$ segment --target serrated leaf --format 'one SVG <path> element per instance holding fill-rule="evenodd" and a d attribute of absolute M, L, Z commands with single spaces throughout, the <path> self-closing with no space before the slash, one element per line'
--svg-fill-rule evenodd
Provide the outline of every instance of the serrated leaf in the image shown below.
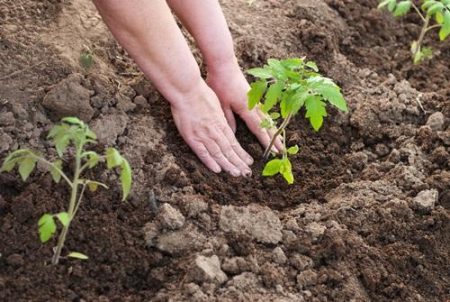
<path fill-rule="evenodd" d="M 55 183 L 59 183 L 61 176 L 60 172 L 62 169 L 62 160 L 56 160 L 53 164 L 54 166 L 50 168 L 50 173 Z M 58 170 L 59 168 L 59 172 Z"/>
<path fill-rule="evenodd" d="M 263 96 L 267 86 L 267 82 L 264 80 L 259 80 L 261 81 L 256 81 L 251 84 L 251 88 L 247 94 L 248 98 L 248 106 L 249 110 L 253 109 L 260 101 L 262 97 Z"/>
<path fill-rule="evenodd" d="M 321 97 L 317 96 L 312 96 L 308 98 L 307 98 L 305 102 L 306 112 L 306 117 L 310 119 L 310 123 L 315 131 L 318 131 L 321 127 L 323 123 L 323 118 L 327 116 L 327 113 L 325 108 L 325 104 L 321 99 Z"/>
<path fill-rule="evenodd" d="M 280 169 L 282 164 L 282 160 L 278 159 L 274 159 L 268 162 L 267 162 L 263 170 L 262 175 L 265 176 L 272 176 L 280 172 Z"/>
<path fill-rule="evenodd" d="M 59 157 L 63 157 L 63 155 L 70 142 L 70 138 L 69 135 L 65 134 L 66 135 L 56 136 L 54 140 L 56 150 Z"/>
<path fill-rule="evenodd" d="M 317 72 L 319 71 L 318 67 L 316 63 L 312 61 L 308 61 L 305 65 L 314 71 Z"/>
<path fill-rule="evenodd" d="M 308 91 L 298 91 L 293 95 L 292 100 L 291 106 L 290 110 L 293 115 L 297 114 L 298 112 L 304 104 L 305 101 L 310 95 Z"/>
<path fill-rule="evenodd" d="M 393 15 L 397 17 L 405 15 L 409 12 L 412 6 L 412 5 L 411 1 L 402 1 L 398 3 L 393 13 Z"/>
<path fill-rule="evenodd" d="M 67 256 L 67 257 L 74 258 L 82 260 L 86 260 L 90 258 L 86 255 L 82 253 L 78 252 L 70 252 Z"/>
<path fill-rule="evenodd" d="M 131 189 L 132 179 L 132 171 L 130 166 L 127 160 L 123 159 L 121 166 L 120 178 L 122 187 L 123 196 L 122 200 L 125 200 L 129 194 Z"/>
<path fill-rule="evenodd" d="M 40 239 L 42 243 L 44 243 L 48 241 L 53 236 L 56 231 L 56 225 L 54 221 L 53 215 L 48 214 L 44 214 L 39 220 L 38 223 L 38 227 Z"/>
<path fill-rule="evenodd" d="M 61 212 L 55 215 L 61 223 L 65 227 L 69 225 L 70 221 L 70 215 L 66 212 Z"/>
<path fill-rule="evenodd" d="M 318 93 L 322 95 L 324 99 L 325 99 L 337 108 L 342 111 L 347 112 L 348 110 L 346 102 L 338 86 L 334 84 L 330 85 L 331 84 L 323 84 L 314 88 Z"/>
<path fill-rule="evenodd" d="M 442 42 L 444 40 L 449 36 L 450 32 L 450 12 L 447 10 L 446 10 L 443 16 L 443 22 L 441 28 L 439 32 L 439 37 Z"/>
<path fill-rule="evenodd" d="M 257 78 L 266 79 L 272 78 L 273 76 L 271 72 L 271 70 L 263 68 L 254 68 L 247 70 L 247 73 Z"/>
<path fill-rule="evenodd" d="M 269 111 L 276 105 L 279 98 L 282 92 L 283 87 L 283 83 L 279 82 L 270 85 L 265 96 L 265 101 L 262 107 L 262 111 L 266 113 Z"/>
<path fill-rule="evenodd" d="M 293 155 L 297 154 L 299 150 L 299 149 L 298 145 L 294 145 L 296 146 L 292 146 L 287 149 L 287 153 Z"/>
<path fill-rule="evenodd" d="M 108 148 L 106 151 L 106 156 L 107 168 L 110 169 L 121 165 L 123 161 L 123 159 L 119 152 L 116 149 L 112 148 Z"/>
<path fill-rule="evenodd" d="M 84 158 L 86 157 L 87 159 L 87 163 L 89 168 L 93 168 L 94 167 L 98 164 L 100 157 L 96 152 L 92 151 L 87 151 L 82 154 L 83 159 Z"/>
<path fill-rule="evenodd" d="M 35 158 L 31 157 L 26 157 L 18 161 L 19 165 L 19 169 L 18 170 L 21 177 L 23 181 L 27 181 L 26 180 L 29 176 L 33 170 L 36 165 L 37 160 Z"/>
<path fill-rule="evenodd" d="M 293 69 L 299 68 L 302 64 L 303 63 L 303 59 L 299 58 L 291 58 L 283 60 L 279 63 L 281 63 L 281 65 L 292 70 Z"/>

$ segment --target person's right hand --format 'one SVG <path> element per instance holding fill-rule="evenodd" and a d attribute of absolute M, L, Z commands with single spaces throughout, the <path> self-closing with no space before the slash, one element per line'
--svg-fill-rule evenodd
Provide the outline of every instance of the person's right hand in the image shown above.
<path fill-rule="evenodd" d="M 234 176 L 251 176 L 251 170 L 249 167 L 253 162 L 252 158 L 240 145 L 236 139 L 234 134 L 227 122 L 218 99 L 214 92 L 213 92 L 202 79 L 197 87 L 193 87 L 190 92 L 183 96 L 183 103 L 172 104 L 171 108 L 174 120 L 179 132 L 185 141 L 204 164 L 212 171 L 218 173 L 224 170 Z"/>

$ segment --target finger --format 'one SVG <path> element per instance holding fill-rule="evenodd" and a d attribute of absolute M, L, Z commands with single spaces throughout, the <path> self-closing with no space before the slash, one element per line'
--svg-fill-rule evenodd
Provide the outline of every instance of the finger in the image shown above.
<path fill-rule="evenodd" d="M 267 131 L 266 129 L 261 128 L 261 126 L 262 118 L 260 117 L 255 108 L 255 110 L 250 111 L 246 110 L 241 113 L 240 115 L 241 117 L 245 122 L 247 126 L 250 130 L 257 138 L 265 149 L 268 147 L 271 141 L 271 137 Z M 279 151 L 274 148 L 273 152 L 275 152 Z"/>
<path fill-rule="evenodd" d="M 219 165 L 213 158 L 208 151 L 204 144 L 201 143 L 196 141 L 195 141 L 188 142 L 189 145 L 193 151 L 197 156 L 205 165 L 208 168 L 212 171 L 216 173 L 220 173 L 221 172 L 221 168 Z"/>
<path fill-rule="evenodd" d="M 208 139 L 204 144 L 209 153 L 214 160 L 222 169 L 226 171 L 230 174 L 235 177 L 237 177 L 241 175 L 241 171 L 226 158 L 222 150 L 219 146 L 214 140 L 210 139 Z"/>
<path fill-rule="evenodd" d="M 236 127 L 236 122 L 233 111 L 229 108 L 223 109 L 228 124 L 230 127 L 233 133 L 237 132 L 236 131 L 237 125 Z"/>
<path fill-rule="evenodd" d="M 247 166 L 248 166 L 252 165 L 254 161 L 252 157 L 243 149 L 237 140 L 234 134 L 231 130 L 232 129 L 225 129 L 227 128 L 223 129 L 224 134 L 228 141 L 229 145 L 233 148 L 234 152 L 238 155 L 240 159 L 244 161 Z"/>
<path fill-rule="evenodd" d="M 278 135 L 274 142 L 275 152 L 282 152 L 284 148 L 282 140 L 280 135 Z M 271 141 L 276 132 L 276 129 L 267 129 L 268 134 L 270 138 Z"/>

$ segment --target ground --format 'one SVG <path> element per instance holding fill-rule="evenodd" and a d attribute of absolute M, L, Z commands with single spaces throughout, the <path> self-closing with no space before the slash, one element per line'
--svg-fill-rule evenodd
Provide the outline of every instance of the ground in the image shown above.
<path fill-rule="evenodd" d="M 166 102 L 139 72 L 123 50 L 114 42 L 89 0 L 0 0 L 0 159 L 19 147 L 29 147 L 54 157 L 56 151 L 44 140 L 48 130 L 64 115 L 79 115 L 100 135 L 97 152 L 114 144 L 130 161 L 135 174 L 132 197 L 126 202 L 121 201 L 119 188 L 114 185 L 117 175 L 96 170 L 90 175 L 111 185 L 111 190 L 88 193 L 68 236 L 67 250 L 76 250 L 90 255 L 89 261 L 63 260 L 59 266 L 51 266 L 52 244 L 41 245 L 37 233 L 37 221 L 42 213 L 61 211 L 67 204 L 68 191 L 62 184 L 55 185 L 41 165 L 25 184 L 13 173 L 0 173 L 0 300 L 5 301 L 443 301 L 450 299 L 450 66 L 450 42 L 439 43 L 432 34 L 426 42 L 435 48 L 435 58 L 420 65 L 412 65 L 408 44 L 419 34 L 419 20 L 413 15 L 398 20 L 376 9 L 377 1 L 323 0 L 258 0 L 250 7 L 246 1 L 221 0 L 233 36 L 237 54 L 243 68 L 259 66 L 268 59 L 305 56 L 317 62 L 322 72 L 340 84 L 351 109 L 347 115 L 331 110 L 322 130 L 316 134 L 300 115 L 289 128 L 290 143 L 300 145 L 300 151 L 293 163 L 296 184 L 289 186 L 280 178 L 263 178 L 260 174 L 263 163 L 257 160 L 250 179 L 236 179 L 224 174 L 214 175 L 200 163 L 178 135 Z M 263 149 L 241 123 L 237 135 L 243 146 L 258 160 Z M 79 57 L 84 51 L 92 52 L 95 63 L 88 71 L 80 66 Z M 201 58 L 193 47 L 200 65 Z"/>

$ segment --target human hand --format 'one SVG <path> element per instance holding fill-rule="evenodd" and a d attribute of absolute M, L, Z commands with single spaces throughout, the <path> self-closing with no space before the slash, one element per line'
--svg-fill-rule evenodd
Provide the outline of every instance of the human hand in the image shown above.
<path fill-rule="evenodd" d="M 232 130 L 236 132 L 236 123 L 233 112 L 239 115 L 253 134 L 257 137 L 261 144 L 266 148 L 268 148 L 276 129 L 267 129 L 261 128 L 261 122 L 265 119 L 265 115 L 258 107 L 251 110 L 248 109 L 247 100 L 247 92 L 251 89 L 236 60 L 235 61 L 229 64 L 222 64 L 219 66 L 211 66 L 208 70 L 207 84 L 211 87 L 218 97 L 228 123 Z M 277 138 L 272 149 L 273 151 L 278 152 L 284 148 L 280 138 Z"/>
<path fill-rule="evenodd" d="M 185 94 L 182 103 L 172 104 L 171 109 L 175 123 L 182 137 L 200 159 L 208 168 L 214 172 L 219 173 L 222 169 L 236 177 L 241 176 L 251 176 L 251 170 L 249 167 L 253 162 L 252 157 L 245 151 L 242 148 L 236 139 L 234 134 L 228 124 L 216 95 L 206 84 L 202 79 L 197 87 L 193 87 L 190 92 Z"/>

